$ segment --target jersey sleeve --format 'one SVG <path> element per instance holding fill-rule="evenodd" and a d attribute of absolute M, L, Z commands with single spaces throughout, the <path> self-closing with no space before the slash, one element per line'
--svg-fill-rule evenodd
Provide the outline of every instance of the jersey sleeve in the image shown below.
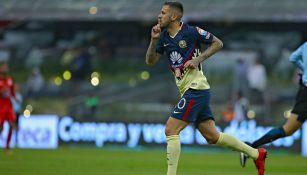
<path fill-rule="evenodd" d="M 202 28 L 195 26 L 197 27 L 193 27 L 192 30 L 193 35 L 197 38 L 196 39 L 202 43 L 207 44 L 211 44 L 213 39 L 213 35 L 209 32 L 202 29 Z"/>
<path fill-rule="evenodd" d="M 304 67 L 302 62 L 303 50 L 303 46 L 305 45 L 303 45 L 301 46 L 292 53 L 289 58 L 289 61 L 293 63 L 294 64 L 303 71 L 304 71 Z"/>
<path fill-rule="evenodd" d="M 158 41 L 156 48 L 156 52 L 162 55 L 164 53 L 164 49 L 162 40 L 162 36 L 161 36 Z"/>

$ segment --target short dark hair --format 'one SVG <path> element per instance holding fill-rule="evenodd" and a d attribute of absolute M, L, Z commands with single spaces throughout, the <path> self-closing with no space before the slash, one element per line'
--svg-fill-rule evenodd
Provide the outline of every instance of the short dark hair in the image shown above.
<path fill-rule="evenodd" d="M 179 13 L 179 19 L 181 19 L 183 15 L 183 11 L 184 12 L 182 3 L 175 1 L 167 1 L 162 5 L 166 5 L 173 9 L 177 10 Z"/>

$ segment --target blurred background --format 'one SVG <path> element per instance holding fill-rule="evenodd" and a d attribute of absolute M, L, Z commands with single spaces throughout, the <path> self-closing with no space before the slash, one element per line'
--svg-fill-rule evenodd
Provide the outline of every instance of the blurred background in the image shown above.
<path fill-rule="evenodd" d="M 145 55 L 150 39 L 151 27 L 157 23 L 157 17 L 164 1 L 156 0 L 26 0 L 0 0 L 0 57 L 8 60 L 10 72 L 18 86 L 18 90 L 23 98 L 22 110 L 23 118 L 30 118 L 35 115 L 49 114 L 59 116 L 59 120 L 65 116 L 70 116 L 74 121 L 83 122 L 164 123 L 180 98 L 165 55 L 154 68 L 145 64 Z M 228 126 L 231 121 L 256 121 L 258 125 L 269 126 L 282 124 L 287 118 L 294 103 L 297 89 L 297 70 L 288 60 L 290 53 L 307 39 L 307 4 L 305 0 L 201 0 L 182 0 L 185 9 L 184 22 L 192 25 L 196 25 L 214 34 L 224 42 L 223 50 L 208 60 L 202 63 L 212 91 L 212 107 L 217 123 L 222 127 Z"/>

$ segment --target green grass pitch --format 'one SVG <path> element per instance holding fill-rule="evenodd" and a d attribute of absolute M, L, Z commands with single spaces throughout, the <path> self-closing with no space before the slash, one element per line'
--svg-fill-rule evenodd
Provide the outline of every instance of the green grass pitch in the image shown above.
<path fill-rule="evenodd" d="M 2 150 L 0 153 L 0 174 L 3 175 L 166 175 L 166 161 L 164 149 L 156 149 L 152 150 L 148 149 L 137 150 L 101 148 L 78 148 L 62 147 L 56 150 L 36 150 L 14 149 L 13 154 L 9 155 L 4 154 Z M 252 161 L 250 159 L 246 168 L 241 168 L 239 164 L 238 153 L 229 151 L 209 149 L 206 148 L 205 151 L 195 151 L 183 150 L 179 164 L 178 175 L 252 175 L 257 173 Z M 266 175 L 307 175 L 307 158 L 302 157 L 298 154 L 292 154 L 271 152 L 267 161 Z"/>

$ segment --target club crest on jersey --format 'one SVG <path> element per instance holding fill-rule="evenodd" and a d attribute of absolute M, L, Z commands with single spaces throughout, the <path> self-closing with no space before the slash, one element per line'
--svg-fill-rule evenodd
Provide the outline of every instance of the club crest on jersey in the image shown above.
<path fill-rule="evenodd" d="M 187 46 L 186 41 L 184 40 L 180 40 L 179 43 L 179 47 L 182 48 L 186 48 Z"/>
<path fill-rule="evenodd" d="M 180 64 L 182 62 L 183 58 L 180 54 L 181 53 L 179 53 L 175 51 L 173 51 L 170 55 L 170 59 L 174 65 L 175 63 Z"/>

